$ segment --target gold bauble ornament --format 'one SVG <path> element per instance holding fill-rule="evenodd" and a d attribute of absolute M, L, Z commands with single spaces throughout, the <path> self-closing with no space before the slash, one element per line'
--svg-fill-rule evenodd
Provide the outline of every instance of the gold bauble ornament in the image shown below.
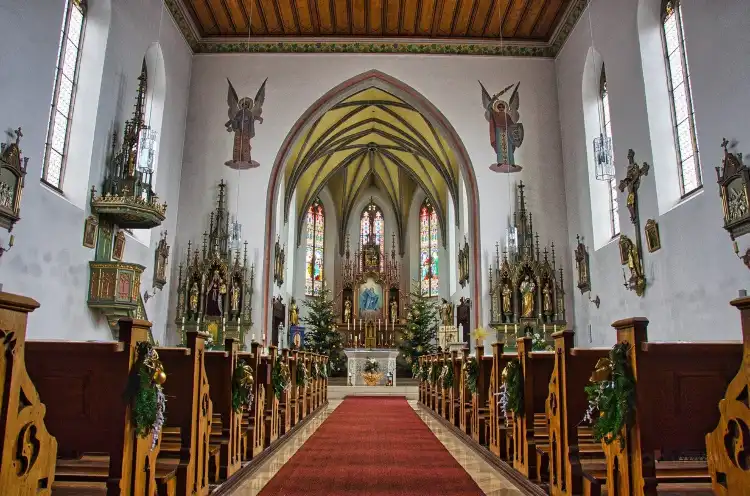
<path fill-rule="evenodd" d="M 424 348 L 420 345 L 416 347 L 416 351 L 419 353 L 421 353 L 423 349 Z"/>
<path fill-rule="evenodd" d="M 592 374 L 590 381 L 596 383 L 605 381 L 610 379 L 612 373 L 613 365 L 610 359 L 605 357 L 602 357 L 597 361 L 594 372 Z"/>
<path fill-rule="evenodd" d="M 505 382 L 507 381 L 508 375 L 508 368 L 507 366 L 503 369 L 502 374 L 502 381 Z"/>
<path fill-rule="evenodd" d="M 157 368 L 154 374 L 153 379 L 158 385 L 162 385 L 166 382 L 167 378 L 167 376 L 163 369 L 159 368 Z"/>

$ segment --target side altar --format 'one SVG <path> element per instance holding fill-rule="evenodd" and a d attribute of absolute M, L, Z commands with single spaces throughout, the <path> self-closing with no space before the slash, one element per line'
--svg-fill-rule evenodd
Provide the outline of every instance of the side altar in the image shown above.
<path fill-rule="evenodd" d="M 343 350 L 347 358 L 347 368 L 349 380 L 348 385 L 353 386 L 364 386 L 365 382 L 362 375 L 365 371 L 365 367 L 369 361 L 377 361 L 382 377 L 377 385 L 388 385 L 389 377 L 392 381 L 391 386 L 396 386 L 396 362 L 399 351 L 396 349 L 379 349 L 352 348 Z"/>

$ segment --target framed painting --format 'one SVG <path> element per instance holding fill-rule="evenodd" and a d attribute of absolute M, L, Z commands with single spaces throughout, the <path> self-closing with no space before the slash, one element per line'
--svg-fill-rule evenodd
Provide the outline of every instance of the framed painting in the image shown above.
<path fill-rule="evenodd" d="M 650 219 L 646 222 L 645 229 L 645 235 L 648 249 L 649 253 L 653 253 L 661 248 L 660 237 L 658 223 L 654 219 Z"/>
<path fill-rule="evenodd" d="M 114 245 L 112 254 L 112 258 L 118 261 L 122 261 L 125 245 L 125 235 L 123 231 L 118 231 L 115 237 Z"/>
<path fill-rule="evenodd" d="M 98 221 L 96 217 L 92 215 L 87 218 L 84 225 L 83 242 L 84 247 L 93 249 L 96 245 L 98 229 Z"/>

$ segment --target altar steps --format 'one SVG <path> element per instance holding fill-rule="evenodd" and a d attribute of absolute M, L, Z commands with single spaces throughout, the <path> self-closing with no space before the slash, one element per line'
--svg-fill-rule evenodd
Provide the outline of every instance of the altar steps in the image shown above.
<path fill-rule="evenodd" d="M 382 386 L 360 386 L 328 385 L 328 397 L 329 401 L 336 400 L 342 400 L 348 396 L 395 396 L 404 397 L 408 400 L 418 400 L 418 386 L 416 385 L 398 385 L 394 387 Z"/>

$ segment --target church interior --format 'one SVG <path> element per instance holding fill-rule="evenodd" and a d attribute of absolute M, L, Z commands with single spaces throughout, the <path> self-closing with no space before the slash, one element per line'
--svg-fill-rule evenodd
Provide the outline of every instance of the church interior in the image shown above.
<path fill-rule="evenodd" d="M 742 157 L 750 151 L 750 3 L 743 0 L 78 0 L 0 0 L 0 127 L 0 339 L 0 495 L 445 495 L 693 495 L 750 496 L 750 235 L 750 167 Z"/>

